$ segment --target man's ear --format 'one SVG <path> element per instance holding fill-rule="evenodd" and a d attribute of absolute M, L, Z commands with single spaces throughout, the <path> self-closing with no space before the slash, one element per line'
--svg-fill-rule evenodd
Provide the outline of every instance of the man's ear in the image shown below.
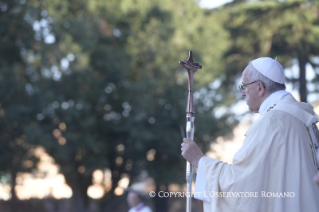
<path fill-rule="evenodd" d="M 259 81 L 258 82 L 258 94 L 259 96 L 263 96 L 266 92 L 266 89 L 263 83 Z"/>

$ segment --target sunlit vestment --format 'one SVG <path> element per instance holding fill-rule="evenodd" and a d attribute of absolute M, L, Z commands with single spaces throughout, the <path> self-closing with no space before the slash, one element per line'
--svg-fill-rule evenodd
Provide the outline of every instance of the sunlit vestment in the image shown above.
<path fill-rule="evenodd" d="M 200 199 L 204 200 L 204 211 L 233 212 L 284 212 L 319 211 L 319 187 L 313 183 L 313 177 L 316 173 L 313 157 L 309 143 L 309 139 L 302 122 L 290 114 L 281 111 L 269 109 L 275 101 L 270 101 L 266 99 L 269 103 L 264 112 L 260 111 L 262 115 L 258 119 L 246 132 L 246 138 L 242 147 L 235 155 L 232 164 L 228 164 L 211 158 L 204 157 L 199 161 L 198 175 L 196 180 L 195 195 L 201 194 Z M 277 93 L 277 102 L 285 102 L 291 104 L 297 105 L 301 110 L 305 110 L 314 115 L 312 106 L 308 104 L 298 102 L 290 95 L 285 94 L 281 90 L 282 94 Z M 278 98 L 282 95 L 283 98 Z"/>

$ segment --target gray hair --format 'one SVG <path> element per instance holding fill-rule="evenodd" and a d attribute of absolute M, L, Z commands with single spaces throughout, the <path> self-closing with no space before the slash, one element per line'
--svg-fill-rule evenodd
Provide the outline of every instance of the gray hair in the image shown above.
<path fill-rule="evenodd" d="M 247 75 L 249 76 L 250 80 L 254 81 L 258 81 L 262 82 L 266 89 L 269 93 L 273 93 L 280 90 L 285 90 L 286 88 L 285 84 L 281 84 L 273 81 L 263 75 L 258 71 L 255 68 L 251 62 L 250 62 L 248 66 L 246 67 L 247 71 Z"/>

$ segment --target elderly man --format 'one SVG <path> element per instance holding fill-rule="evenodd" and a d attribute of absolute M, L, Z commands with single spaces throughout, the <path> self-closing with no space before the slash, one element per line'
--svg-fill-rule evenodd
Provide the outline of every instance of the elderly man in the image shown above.
<path fill-rule="evenodd" d="M 240 150 L 235 154 L 232 165 L 221 161 L 205 157 L 194 141 L 185 138 L 182 147 L 182 156 L 192 164 L 198 168 L 195 189 L 195 197 L 204 201 L 204 211 L 233 212 L 284 212 L 319 211 L 319 187 L 314 184 L 312 179 L 317 170 L 317 164 L 315 158 L 314 144 L 309 139 L 309 129 L 318 119 L 311 105 L 296 101 L 290 93 L 285 91 L 285 79 L 283 69 L 278 61 L 265 57 L 251 61 L 242 73 L 242 82 L 240 89 L 250 110 L 261 115 L 257 121 L 248 129 L 244 143 Z"/>

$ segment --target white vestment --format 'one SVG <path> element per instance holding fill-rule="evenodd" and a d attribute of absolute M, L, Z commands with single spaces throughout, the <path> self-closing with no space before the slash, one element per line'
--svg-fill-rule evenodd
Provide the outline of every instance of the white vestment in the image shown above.
<path fill-rule="evenodd" d="M 313 183 L 313 178 L 316 173 L 312 151 L 309 144 L 309 139 L 303 123 L 293 115 L 279 110 L 272 110 L 267 107 L 266 110 L 248 130 L 243 145 L 233 158 L 233 163 L 229 164 L 210 158 L 202 157 L 199 163 L 198 174 L 204 176 L 196 178 L 195 193 L 195 197 L 201 191 L 201 199 L 204 200 L 204 212 L 300 212 L 304 211 L 315 212 L 319 212 L 319 187 Z M 291 104 L 314 115 L 313 109 L 311 105 L 304 103 L 297 102 L 291 95 L 283 95 L 284 97 L 280 102 Z M 204 190 L 200 185 L 200 181 L 204 181 Z"/>

